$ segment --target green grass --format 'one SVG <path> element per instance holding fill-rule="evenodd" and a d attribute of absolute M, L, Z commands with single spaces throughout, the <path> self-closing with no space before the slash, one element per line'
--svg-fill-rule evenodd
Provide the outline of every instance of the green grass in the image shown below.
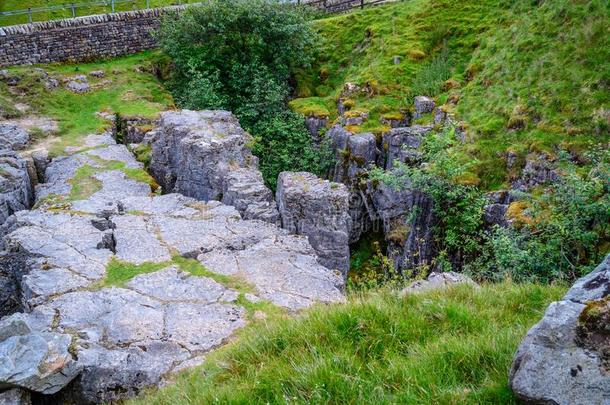
<path fill-rule="evenodd" d="M 0 12 L 7 11 L 24 10 L 28 8 L 37 8 L 61 5 L 68 5 L 67 9 L 41 12 L 33 12 L 32 17 L 33 22 L 52 20 L 72 17 L 72 12 L 69 6 L 71 3 L 80 4 L 85 4 L 89 1 L 85 0 L 77 2 L 66 0 L 3 0 L 0 4 Z M 83 16 L 95 14 L 103 14 L 112 12 L 109 0 L 107 6 L 93 6 L 87 5 L 76 8 L 76 16 Z M 146 8 L 146 0 L 135 0 L 125 3 L 115 4 L 115 12 L 137 10 Z M 28 23 L 28 17 L 25 13 L 25 15 L 0 16 L 0 26 Z M 149 0 L 150 7 L 159 7 L 178 4 L 178 0 Z M 181 0 L 181 4 L 192 3 L 198 2 L 200 0 Z"/>
<path fill-rule="evenodd" d="M 59 122 L 59 140 L 52 145 L 51 152 L 54 156 L 62 154 L 67 146 L 78 146 L 83 136 L 102 131 L 110 126 L 109 122 L 95 113 L 97 112 L 118 113 L 122 115 L 136 115 L 144 117 L 155 117 L 159 112 L 173 107 L 173 100 L 171 96 L 159 82 L 154 75 L 148 72 L 151 62 L 157 55 L 153 52 L 146 52 L 139 54 L 100 62 L 77 64 L 54 64 L 41 66 L 46 72 L 60 80 L 65 77 L 83 74 L 96 70 L 103 70 L 106 74 L 104 78 L 87 77 L 93 90 L 83 94 L 75 94 L 63 88 L 61 84 L 59 88 L 52 90 L 46 90 L 41 75 L 29 67 L 17 67 L 8 69 L 23 78 L 17 86 L 10 88 L 0 82 L 0 99 L 5 98 L 13 103 L 24 103 L 29 105 L 33 113 L 51 117 Z"/>
<path fill-rule="evenodd" d="M 450 404 L 507 404 L 516 402 L 507 384 L 508 370 L 515 350 L 528 328 L 538 321 L 547 305 L 561 296 L 566 288 L 560 286 L 520 285 L 504 283 L 484 286 L 478 290 L 465 286 L 402 298 L 388 292 L 373 292 L 360 296 L 352 296 L 347 304 L 329 307 L 319 306 L 294 319 L 277 319 L 264 323 L 259 323 L 248 329 L 233 343 L 210 356 L 203 368 L 180 375 L 174 384 L 127 403 L 133 404 L 207 404 L 216 403 L 247 404 L 256 403 L 279 404 L 420 404 L 427 403 Z"/>
<path fill-rule="evenodd" d="M 547 2 L 484 0 L 480 1 L 440 0 L 414 0 L 400 2 L 315 21 L 314 26 L 320 35 L 315 66 L 297 73 L 296 99 L 291 102 L 291 108 L 307 115 L 329 115 L 333 121 L 337 116 L 336 103 L 346 82 L 354 83 L 367 90 L 350 97 L 354 107 L 371 113 L 368 122 L 353 129 L 357 132 L 388 130 L 378 122 L 383 115 L 410 110 L 412 96 L 424 93 L 436 97 L 437 104 L 459 99 L 457 106 L 449 103 L 446 108 L 464 122 L 468 132 L 467 142 L 454 150 L 466 162 L 473 162 L 472 174 L 486 190 L 505 187 L 510 179 L 504 157 L 507 150 L 514 150 L 523 157 L 530 151 L 554 152 L 559 147 L 569 150 L 580 160 L 592 144 L 603 144 L 610 141 L 608 115 L 610 96 L 607 79 L 610 75 L 610 37 L 606 29 L 610 24 L 607 2 L 596 0 L 583 2 L 567 0 Z"/>

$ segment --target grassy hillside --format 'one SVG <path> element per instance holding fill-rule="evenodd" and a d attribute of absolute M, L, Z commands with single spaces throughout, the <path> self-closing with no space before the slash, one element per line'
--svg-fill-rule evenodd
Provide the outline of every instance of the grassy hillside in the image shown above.
<path fill-rule="evenodd" d="M 79 4 L 86 4 L 92 0 L 71 1 L 67 0 L 2 0 L 0 3 L 0 12 L 20 10 L 24 10 L 30 8 L 41 8 L 53 6 L 64 5 L 68 6 L 72 3 Z M 32 17 L 33 21 L 42 21 L 72 17 L 72 12 L 69 7 L 64 10 L 57 10 L 33 13 Z M 87 5 L 76 8 L 76 15 L 81 16 L 107 13 L 111 12 L 111 6 L 92 6 Z M 131 1 L 115 4 L 115 11 L 126 11 L 146 8 L 146 0 L 133 0 Z M 0 16 L 0 26 L 28 23 L 28 15 L 13 15 L 11 16 Z M 192 3 L 197 2 L 197 0 L 149 0 L 150 7 L 159 7 L 168 5 Z M 106 2 L 110 5 L 110 0 Z"/>
<path fill-rule="evenodd" d="M 599 0 L 585 1 L 562 0 L 541 2 L 488 0 L 467 2 L 455 0 L 412 0 L 316 21 L 315 25 L 320 34 L 317 62 L 312 69 L 298 72 L 296 98 L 292 103 L 292 108 L 308 115 L 337 116 L 336 103 L 346 82 L 355 83 L 366 90 L 348 100 L 353 110 L 367 111 L 371 118 L 361 126 L 351 129 L 355 132 L 381 132 L 387 129 L 380 122 L 381 116 L 396 117 L 410 108 L 412 97 L 420 94 L 432 96 L 449 111 L 455 113 L 468 130 L 467 142 L 455 150 L 465 161 L 475 161 L 471 179 L 489 189 L 504 187 L 509 179 L 504 158 L 508 150 L 516 152 L 522 160 L 528 151 L 542 151 L 556 155 L 558 146 L 568 150 L 581 162 L 586 161 L 582 153 L 594 143 L 605 144 L 609 141 L 610 115 L 610 95 L 608 79 L 610 75 L 610 15 L 607 2 Z"/>
<path fill-rule="evenodd" d="M 352 297 L 346 305 L 316 308 L 295 319 L 266 320 L 246 331 L 233 344 L 210 356 L 204 367 L 179 376 L 175 384 L 128 403 L 131 404 L 245 404 L 256 403 L 279 404 L 340 404 L 420 404 L 424 403 L 451 404 L 504 404 L 515 403 L 507 383 L 508 370 L 515 350 L 527 329 L 538 321 L 547 305 L 561 296 L 564 287 L 502 283 L 476 289 L 466 286 L 401 298 L 387 291 Z"/>
<path fill-rule="evenodd" d="M 16 86 L 9 87 L 4 82 L 0 82 L 0 110 L 12 112 L 8 118 L 32 115 L 42 115 L 57 121 L 59 129 L 56 142 L 51 147 L 52 154 L 61 154 L 66 146 L 78 146 L 83 136 L 101 131 L 111 124 L 96 112 L 112 113 L 150 117 L 173 106 L 173 99 L 150 71 L 150 62 L 154 55 L 151 51 L 139 54 L 107 61 L 77 64 L 55 64 L 43 66 L 45 72 L 60 83 L 57 89 L 46 89 L 44 75 L 31 67 L 10 67 L 9 72 L 22 78 Z M 77 94 L 69 91 L 63 87 L 63 79 L 78 75 L 84 75 L 97 70 L 102 70 L 105 74 L 103 78 L 87 77 L 92 90 L 83 94 Z M 20 103 L 29 106 L 29 110 L 21 114 L 14 106 Z"/>

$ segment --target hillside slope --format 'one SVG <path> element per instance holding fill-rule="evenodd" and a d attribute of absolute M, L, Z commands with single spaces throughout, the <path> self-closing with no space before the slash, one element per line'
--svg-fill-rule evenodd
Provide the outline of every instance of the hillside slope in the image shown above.
<path fill-rule="evenodd" d="M 351 128 L 354 132 L 382 132 L 388 129 L 381 122 L 381 117 L 394 118 L 408 112 L 412 97 L 418 95 L 433 96 L 449 112 L 455 113 L 469 133 L 466 142 L 456 150 L 467 161 L 475 161 L 472 177 L 485 188 L 494 189 L 504 187 L 512 175 L 506 171 L 505 156 L 508 151 L 515 152 L 521 163 L 528 151 L 541 151 L 556 155 L 558 146 L 571 152 L 577 161 L 586 162 L 583 152 L 595 144 L 608 144 L 610 123 L 610 95 L 608 79 L 610 75 L 610 36 L 607 32 L 610 20 L 607 2 L 597 0 L 582 2 L 563 0 L 548 2 L 514 1 L 493 1 L 465 2 L 454 0 L 418 0 L 397 3 L 317 21 L 315 25 L 320 34 L 317 62 L 312 69 L 298 72 L 296 98 L 292 103 L 292 108 L 307 115 L 337 117 L 336 105 L 346 83 L 353 83 L 365 89 L 364 93 L 348 99 L 351 110 L 369 112 L 369 118 L 362 126 Z"/>

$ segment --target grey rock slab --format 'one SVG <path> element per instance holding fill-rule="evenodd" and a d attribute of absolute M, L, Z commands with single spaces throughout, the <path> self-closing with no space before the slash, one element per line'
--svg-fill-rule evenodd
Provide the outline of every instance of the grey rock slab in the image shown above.
<path fill-rule="evenodd" d="M 80 366 L 72 357 L 68 350 L 72 339 L 69 335 L 53 333 L 39 332 L 22 335 L 18 335 L 10 337 L 0 343 L 0 388 L 19 387 L 45 394 L 51 394 L 55 393 L 67 385 L 80 371 Z"/>
<path fill-rule="evenodd" d="M 72 209 L 77 211 L 91 213 L 101 213 L 105 211 L 119 211 L 115 204 L 127 196 L 147 196 L 151 191 L 150 185 L 148 184 L 133 180 L 127 177 L 123 171 L 117 170 L 103 171 L 94 174 L 93 177 L 101 182 L 102 188 L 85 200 L 72 201 Z"/>
<path fill-rule="evenodd" d="M 167 305 L 166 332 L 168 341 L 177 342 L 192 351 L 207 351 L 220 345 L 237 329 L 245 326 L 245 310 L 233 305 L 213 303 L 209 304 L 172 303 Z"/>
<path fill-rule="evenodd" d="M 101 159 L 108 161 L 117 161 L 125 163 L 125 167 L 130 168 L 142 168 L 144 167 L 142 163 L 137 161 L 134 156 L 127 148 L 125 145 L 116 144 L 90 150 L 85 152 L 85 154 L 95 156 Z"/>
<path fill-rule="evenodd" d="M 133 278 L 126 286 L 134 291 L 165 302 L 186 302 L 206 304 L 222 301 L 225 302 L 234 301 L 238 298 L 238 293 L 230 290 L 208 277 L 194 276 L 181 271 L 176 266 L 172 266 L 167 268 L 153 273 L 140 275 Z"/>
<path fill-rule="evenodd" d="M 30 139 L 29 135 L 24 129 L 17 125 L 11 124 L 0 124 L 0 147 L 9 148 L 15 150 L 23 149 L 28 143 Z"/>
<path fill-rule="evenodd" d="M 173 366 L 189 359 L 190 353 L 175 343 L 154 341 L 156 342 L 143 342 L 136 346 L 108 349 L 97 344 L 91 344 L 86 347 L 79 347 L 78 354 L 79 361 L 84 367 L 83 371 L 66 390 L 62 397 L 69 403 L 87 404 L 92 403 L 107 403 L 114 402 L 127 397 L 138 395 L 143 389 L 160 384 L 164 375 L 171 370 Z"/>
<path fill-rule="evenodd" d="M 22 313 L 16 313 L 9 316 L 5 317 L 0 320 L 0 343 L 11 337 L 16 336 L 21 336 L 26 335 L 32 332 L 32 329 L 29 320 L 28 316 Z"/>
<path fill-rule="evenodd" d="M 342 302 L 344 298 L 341 291 L 343 284 L 343 278 L 340 273 L 329 270 L 317 262 L 317 258 L 312 248 L 304 237 L 299 237 L 291 235 L 279 235 L 274 238 L 267 238 L 254 245 L 242 250 L 232 250 L 228 249 L 211 251 L 200 255 L 198 259 L 208 270 L 222 274 L 239 276 L 255 286 L 258 296 L 274 303 L 292 310 L 298 310 L 309 306 L 316 302 Z"/>
<path fill-rule="evenodd" d="M 28 274 L 24 275 L 20 283 L 22 298 L 26 307 L 30 308 L 48 301 L 51 297 L 86 287 L 92 284 L 93 282 L 65 268 L 51 268 L 46 270 L 39 265 L 38 267 L 29 271 Z"/>
<path fill-rule="evenodd" d="M 109 345 L 125 345 L 137 342 L 159 340 L 163 335 L 164 312 L 160 302 L 128 289 L 112 287 L 96 291 L 81 291 L 64 294 L 46 304 L 50 308 L 59 313 L 58 330 L 72 330 L 87 331 L 88 340 L 95 342 L 103 338 Z"/>
<path fill-rule="evenodd" d="M 208 210 L 208 204 L 199 202 L 193 198 L 173 193 L 175 194 L 166 194 L 159 196 L 152 196 L 142 197 L 144 196 L 122 198 L 121 203 L 126 213 L 132 213 L 135 215 L 163 215 L 189 218 L 193 218 Z M 239 213 L 235 210 L 234 215 L 239 219 Z"/>
<path fill-rule="evenodd" d="M 49 266 L 54 267 L 66 268 L 77 274 L 90 280 L 97 280 L 105 276 L 105 268 L 112 255 L 110 250 L 98 248 L 98 244 L 102 241 L 102 233 L 92 225 L 91 218 L 86 216 L 47 212 L 35 210 L 33 211 L 22 211 L 13 217 L 16 229 L 5 237 L 7 248 L 12 251 L 20 251 L 46 259 Z"/>
<path fill-rule="evenodd" d="M 120 260 L 136 264 L 141 264 L 145 262 L 164 262 L 171 259 L 171 254 L 166 246 L 164 246 L 156 236 L 155 227 L 147 223 L 148 219 L 142 216 L 130 215 L 114 216 L 112 220 L 116 227 L 113 232 L 115 241 L 116 257 Z"/>

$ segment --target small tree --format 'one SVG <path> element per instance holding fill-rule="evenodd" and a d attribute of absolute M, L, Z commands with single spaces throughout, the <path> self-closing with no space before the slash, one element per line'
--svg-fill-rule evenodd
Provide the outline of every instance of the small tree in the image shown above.
<path fill-rule="evenodd" d="M 312 61 L 311 50 L 316 37 L 308 22 L 308 11 L 304 8 L 272 0 L 212 0 L 199 6 L 190 7 L 182 13 L 168 16 L 163 21 L 159 36 L 162 49 L 172 58 L 174 66 L 170 82 L 177 104 L 183 108 L 198 109 L 225 109 L 235 113 L 243 127 L 254 135 L 257 140 L 254 150 L 259 152 L 263 175 L 269 185 L 274 186 L 279 172 L 283 170 L 303 170 L 316 171 L 317 159 L 313 158 L 317 152 L 304 125 L 303 119 L 295 119 L 287 109 L 286 103 L 291 91 L 289 84 L 292 69 L 306 67 Z M 298 156 L 306 157 L 299 161 Z"/>

